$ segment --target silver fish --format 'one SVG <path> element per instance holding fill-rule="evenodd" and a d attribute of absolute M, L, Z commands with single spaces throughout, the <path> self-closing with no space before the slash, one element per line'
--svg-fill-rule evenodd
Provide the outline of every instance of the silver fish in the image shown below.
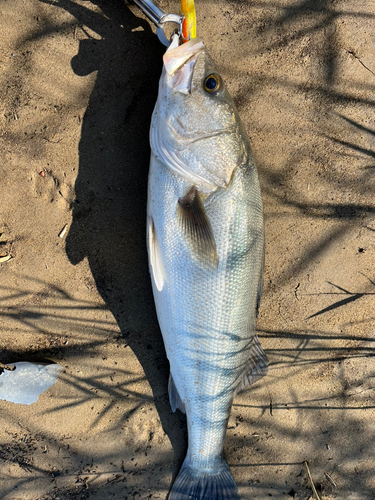
<path fill-rule="evenodd" d="M 147 239 L 151 279 L 158 318 L 170 366 L 169 395 L 172 409 L 186 412 L 188 431 L 188 452 L 171 493 L 170 500 L 236 500 L 240 498 L 237 487 L 223 456 L 223 445 L 234 395 L 266 374 L 268 363 L 255 332 L 256 316 L 260 300 L 264 254 L 263 212 L 259 182 L 247 137 L 234 104 L 201 39 L 197 38 L 179 46 L 176 36 L 163 57 L 164 65 L 150 131 L 151 153 L 148 193 Z"/>

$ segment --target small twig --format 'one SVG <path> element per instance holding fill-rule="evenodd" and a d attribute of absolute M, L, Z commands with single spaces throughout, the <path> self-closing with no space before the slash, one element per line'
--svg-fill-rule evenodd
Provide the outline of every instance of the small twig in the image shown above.
<path fill-rule="evenodd" d="M 12 259 L 12 255 L 11 257 L 10 253 L 6 254 L 8 255 L 2 256 L 0 258 L 0 262 L 6 262 Z"/>
<path fill-rule="evenodd" d="M 312 478 L 307 461 L 303 461 L 303 463 L 302 463 L 306 470 L 311 486 L 313 493 L 316 499 L 317 500 L 321 500 L 320 496 L 318 494 L 313 482 Z"/>
<path fill-rule="evenodd" d="M 65 235 L 67 231 L 67 224 L 65 224 L 63 228 L 61 230 L 58 235 L 59 238 L 64 238 Z"/>
<path fill-rule="evenodd" d="M 364 68 L 375 76 L 375 74 L 371 69 L 367 67 L 355 53 L 353 50 L 347 50 L 347 52 L 355 58 Z"/>
<path fill-rule="evenodd" d="M 325 475 L 327 478 L 331 483 L 334 487 L 337 487 L 337 484 L 336 483 L 330 475 L 326 472 Z"/>

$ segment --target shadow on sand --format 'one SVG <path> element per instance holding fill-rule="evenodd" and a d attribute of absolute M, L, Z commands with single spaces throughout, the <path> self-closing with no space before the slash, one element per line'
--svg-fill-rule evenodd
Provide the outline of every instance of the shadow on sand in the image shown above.
<path fill-rule="evenodd" d="M 101 14 L 68 0 L 61 0 L 53 4 L 72 14 L 80 25 L 85 25 L 96 33 L 101 39 L 88 38 L 81 40 L 78 53 L 71 61 L 72 69 L 77 75 L 84 76 L 96 71 L 97 76 L 82 123 L 82 129 L 79 147 L 79 171 L 75 186 L 75 205 L 73 211 L 73 221 L 67 238 L 66 251 L 70 262 L 74 265 L 87 257 L 98 290 L 117 322 L 123 336 L 141 364 L 151 388 L 162 425 L 173 446 L 177 473 L 185 455 L 186 447 L 185 418 L 171 412 L 167 393 L 168 365 L 154 307 L 146 253 L 145 234 L 147 183 L 150 152 L 149 145 L 149 130 L 151 115 L 155 104 L 164 49 L 146 21 L 135 16 L 122 1 L 95 1 Z"/>

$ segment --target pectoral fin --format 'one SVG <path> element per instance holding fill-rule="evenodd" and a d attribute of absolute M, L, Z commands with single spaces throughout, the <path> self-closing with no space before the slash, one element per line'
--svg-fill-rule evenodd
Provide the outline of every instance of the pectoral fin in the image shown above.
<path fill-rule="evenodd" d="M 152 217 L 148 217 L 148 243 L 150 264 L 152 275 L 156 286 L 159 292 L 163 289 L 164 281 L 164 269 L 162 261 L 161 254 L 156 235 L 154 224 Z"/>
<path fill-rule="evenodd" d="M 249 351 L 249 358 L 246 364 L 245 370 L 240 384 L 237 392 L 241 392 L 261 378 L 267 374 L 268 370 L 268 359 L 261 346 L 256 334 L 253 339 L 252 345 Z"/>
<path fill-rule="evenodd" d="M 172 376 L 170 372 L 168 384 L 168 389 L 170 404 L 173 412 L 175 412 L 177 408 L 178 410 L 179 408 L 182 413 L 185 413 L 185 406 L 178 392 L 176 387 Z"/>
<path fill-rule="evenodd" d="M 177 212 L 180 226 L 193 253 L 200 263 L 217 268 L 218 263 L 218 258 L 216 244 L 211 224 L 205 210 L 198 191 L 195 187 L 192 187 L 186 195 L 178 200 Z"/>

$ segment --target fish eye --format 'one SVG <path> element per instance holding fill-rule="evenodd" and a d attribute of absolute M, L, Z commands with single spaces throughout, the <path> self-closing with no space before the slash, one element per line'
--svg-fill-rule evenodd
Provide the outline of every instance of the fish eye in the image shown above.
<path fill-rule="evenodd" d="M 215 73 L 211 73 L 213 74 L 210 74 L 205 78 L 203 82 L 203 86 L 204 90 L 211 94 L 216 94 L 221 89 L 222 85 L 221 79 L 219 75 Z"/>

